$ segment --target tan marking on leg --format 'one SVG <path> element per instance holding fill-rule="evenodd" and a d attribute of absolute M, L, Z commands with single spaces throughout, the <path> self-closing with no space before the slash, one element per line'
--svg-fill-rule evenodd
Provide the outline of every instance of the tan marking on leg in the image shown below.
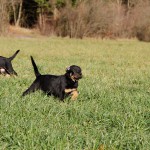
<path fill-rule="evenodd" d="M 79 95 L 77 90 L 75 91 L 74 91 L 70 94 L 72 94 L 71 98 L 72 100 L 76 100 L 78 96 Z"/>
<path fill-rule="evenodd" d="M 75 87 L 74 89 L 65 89 L 65 93 L 69 93 L 75 91 L 76 91 Z"/>

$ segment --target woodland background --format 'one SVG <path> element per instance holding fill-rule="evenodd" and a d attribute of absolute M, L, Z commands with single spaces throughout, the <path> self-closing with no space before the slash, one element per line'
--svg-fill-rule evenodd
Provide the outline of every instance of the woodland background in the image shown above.
<path fill-rule="evenodd" d="M 118 38 L 133 38 L 137 37 L 139 40 L 146 41 L 150 41 L 150 0 L 0 0 L 0 35 L 7 35 L 9 32 L 9 27 L 12 25 L 17 27 L 21 27 L 29 29 L 38 29 L 40 32 L 40 34 L 49 36 L 54 35 L 63 37 L 78 38 L 88 37 L 105 38 L 109 38 L 113 39 Z"/>

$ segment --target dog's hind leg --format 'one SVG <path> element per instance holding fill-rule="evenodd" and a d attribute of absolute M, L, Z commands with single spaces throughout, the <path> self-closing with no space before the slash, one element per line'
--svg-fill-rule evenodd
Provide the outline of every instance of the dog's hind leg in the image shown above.
<path fill-rule="evenodd" d="M 8 77 L 10 76 L 9 71 L 8 73 L 7 69 L 0 67 L 0 74 L 1 74 Z"/>
<path fill-rule="evenodd" d="M 59 94 L 59 96 L 60 100 L 64 102 L 65 92 L 63 91 L 62 90 Z"/>
<path fill-rule="evenodd" d="M 24 96 L 33 92 L 34 92 L 39 89 L 39 83 L 35 80 L 32 84 L 27 90 L 23 92 L 22 96 Z"/>
<path fill-rule="evenodd" d="M 17 77 L 17 74 L 14 70 L 11 63 L 7 62 L 6 67 L 7 72 L 11 75 L 16 75 Z"/>

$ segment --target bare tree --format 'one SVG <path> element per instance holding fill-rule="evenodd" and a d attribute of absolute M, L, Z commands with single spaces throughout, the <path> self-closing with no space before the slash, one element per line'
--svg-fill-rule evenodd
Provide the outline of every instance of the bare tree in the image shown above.
<path fill-rule="evenodd" d="M 13 16 L 14 20 L 13 18 L 15 26 L 20 26 L 20 22 L 21 20 L 22 10 L 23 0 L 11 0 L 10 4 L 11 4 L 13 12 Z"/>

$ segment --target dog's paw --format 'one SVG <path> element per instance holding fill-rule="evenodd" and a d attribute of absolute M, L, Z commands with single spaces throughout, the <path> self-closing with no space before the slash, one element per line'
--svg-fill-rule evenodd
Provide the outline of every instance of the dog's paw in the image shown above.
<path fill-rule="evenodd" d="M 77 90 L 74 91 L 70 94 L 72 95 L 71 98 L 72 100 L 76 100 L 79 94 Z"/>

